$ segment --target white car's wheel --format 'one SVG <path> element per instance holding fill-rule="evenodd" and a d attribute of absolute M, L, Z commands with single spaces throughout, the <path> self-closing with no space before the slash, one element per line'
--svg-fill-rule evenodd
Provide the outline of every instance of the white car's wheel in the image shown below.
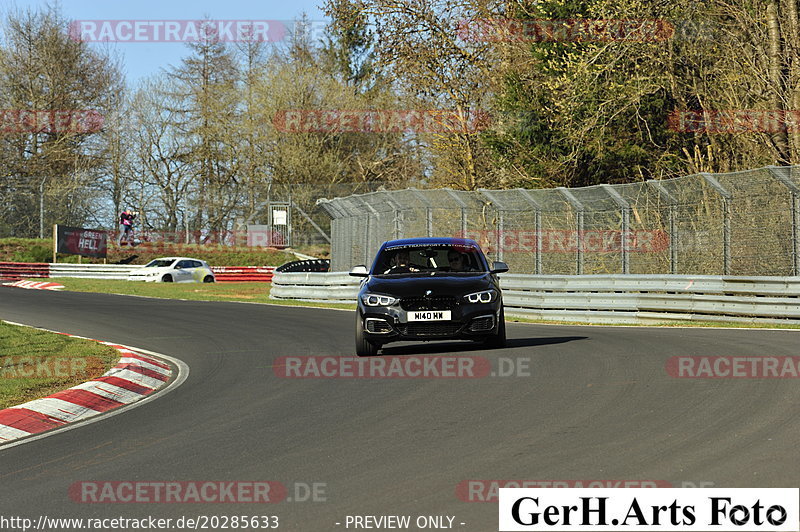
<path fill-rule="evenodd" d="M 167 274 L 162 277 L 162 282 L 169 283 L 173 282 L 173 278 L 171 274 Z"/>

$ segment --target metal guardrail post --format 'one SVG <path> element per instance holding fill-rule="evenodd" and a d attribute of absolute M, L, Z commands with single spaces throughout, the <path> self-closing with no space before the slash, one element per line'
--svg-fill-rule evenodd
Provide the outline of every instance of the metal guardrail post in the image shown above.
<path fill-rule="evenodd" d="M 463 237 L 466 238 L 467 230 L 467 205 L 453 190 L 449 188 L 444 189 L 453 200 L 460 206 L 461 214 L 461 232 Z"/>
<path fill-rule="evenodd" d="M 351 202 L 357 196 L 350 196 L 345 198 L 339 198 L 339 201 L 344 209 L 346 209 L 349 214 L 348 219 L 351 226 L 353 225 L 354 219 L 363 215 L 363 211 Z M 367 261 L 362 259 L 367 256 L 365 250 L 362 257 L 353 257 L 353 253 L 357 247 L 355 245 L 350 245 L 350 262 L 349 267 L 355 264 L 361 264 Z M 354 227 L 350 227 L 349 234 L 351 239 L 354 232 Z"/>
<path fill-rule="evenodd" d="M 343 247 L 340 243 L 343 237 L 344 232 L 341 227 L 342 219 L 347 216 L 346 212 L 338 205 L 338 202 L 324 198 L 321 198 L 316 201 L 316 205 L 321 207 L 331 218 L 331 227 L 330 231 L 331 243 L 331 268 L 344 268 L 339 263 Z"/>
<path fill-rule="evenodd" d="M 400 205 L 391 195 L 388 191 L 382 191 L 378 193 L 393 207 L 394 218 L 393 221 L 393 238 L 396 239 L 402 238 L 404 233 L 402 221 L 402 209 Z"/>
<path fill-rule="evenodd" d="M 710 173 L 699 173 L 709 185 L 719 193 L 722 199 L 723 209 L 723 275 L 730 275 L 731 257 L 731 210 L 730 201 L 732 196 Z"/>
<path fill-rule="evenodd" d="M 368 214 L 367 217 L 365 231 L 365 245 L 364 249 L 365 257 L 365 263 L 369 262 L 369 258 L 371 249 L 371 225 L 372 216 Z M 363 197 L 359 195 L 352 198 L 357 198 L 360 203 L 369 210 L 372 215 L 374 215 L 379 225 L 381 220 L 380 213 L 367 201 Z M 377 252 L 377 247 L 374 251 Z"/>
<path fill-rule="evenodd" d="M 666 201 L 669 207 L 668 220 L 670 265 L 670 274 L 677 274 L 678 266 L 678 251 L 677 246 L 678 242 L 677 223 L 677 201 L 658 180 L 649 180 L 645 182 L 654 188 L 659 194 L 664 201 Z"/>
<path fill-rule="evenodd" d="M 289 194 L 287 214 L 287 245 L 291 247 L 293 243 L 294 236 L 293 235 L 292 214 L 293 208 L 293 202 L 291 190 L 290 190 Z"/>
<path fill-rule="evenodd" d="M 577 234 L 576 265 L 576 271 L 577 275 L 582 275 L 584 271 L 584 217 L 585 209 L 582 203 L 565 187 L 558 187 L 556 188 L 576 210 Z"/>
<path fill-rule="evenodd" d="M 410 186 L 410 189 L 415 196 L 424 204 L 426 205 L 426 237 L 433 237 L 433 209 L 432 205 L 426 196 L 419 190 Z"/>
<path fill-rule="evenodd" d="M 610 185 L 606 184 L 600 185 L 606 192 L 617 204 L 620 208 L 622 216 L 622 231 L 621 248 L 622 274 L 630 274 L 630 251 L 628 246 L 630 238 L 630 220 L 631 208 L 628 202 Z"/>
<path fill-rule="evenodd" d="M 771 176 L 787 187 L 790 192 L 790 196 L 792 208 L 792 251 L 793 255 L 792 266 L 792 275 L 796 276 L 800 276 L 800 188 L 786 174 L 792 170 L 788 167 L 767 166 Z"/>
<path fill-rule="evenodd" d="M 479 192 L 485 196 L 492 203 L 496 205 L 498 214 L 497 237 L 497 247 L 498 251 L 497 256 L 497 260 L 502 261 L 504 260 L 504 239 L 505 241 L 504 217 L 505 209 L 501 202 L 498 201 L 495 195 L 488 190 L 480 188 Z"/>
<path fill-rule="evenodd" d="M 535 220 L 536 249 L 535 269 L 534 273 L 538 275 L 542 274 L 542 249 L 543 243 L 541 205 L 538 201 L 533 198 L 529 191 L 521 188 L 516 189 L 525 200 L 534 208 Z"/>

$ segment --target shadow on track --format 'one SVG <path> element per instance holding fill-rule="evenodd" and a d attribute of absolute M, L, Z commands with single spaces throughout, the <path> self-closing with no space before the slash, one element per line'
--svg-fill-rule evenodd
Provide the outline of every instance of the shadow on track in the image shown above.
<path fill-rule="evenodd" d="M 402 355 L 446 353 L 480 351 L 497 351 L 493 349 L 488 349 L 479 343 L 464 341 L 451 341 L 445 342 L 426 343 L 422 342 L 416 343 L 399 342 L 398 344 L 389 344 L 381 349 L 381 355 Z M 564 336 L 562 337 L 542 337 L 520 338 L 508 338 L 505 350 L 527 347 L 535 347 L 588 339 L 586 336 Z"/>

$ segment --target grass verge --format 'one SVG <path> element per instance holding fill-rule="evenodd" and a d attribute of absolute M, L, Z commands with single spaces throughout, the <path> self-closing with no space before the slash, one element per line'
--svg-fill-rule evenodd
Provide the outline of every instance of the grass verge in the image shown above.
<path fill-rule="evenodd" d="M 145 264 L 155 258 L 170 256 L 185 256 L 205 260 L 212 266 L 278 266 L 297 259 L 294 254 L 282 250 L 241 246 L 204 245 L 175 243 L 152 243 L 146 242 L 132 248 L 126 246 L 120 247 L 114 242 L 109 242 L 107 262 L 112 265 L 120 263 L 138 265 Z M 0 238 L 0 261 L 15 262 L 52 262 L 52 239 Z M 307 246 L 297 251 L 314 256 L 325 257 L 329 256 L 329 247 L 321 246 Z M 78 263 L 78 256 L 59 254 L 57 261 L 65 263 Z M 103 263 L 102 259 L 83 258 L 83 263 Z"/>
<path fill-rule="evenodd" d="M 119 280 L 64 278 L 58 278 L 52 280 L 65 286 L 65 290 L 81 292 L 107 293 L 142 296 L 170 299 L 179 299 L 205 301 L 234 301 L 293 306 L 305 306 L 341 309 L 355 309 L 355 304 L 342 303 L 308 302 L 289 300 L 277 300 L 269 298 L 271 283 L 153 283 Z"/>
<path fill-rule="evenodd" d="M 16 405 L 54 393 L 100 376 L 116 364 L 120 357 L 119 352 L 112 347 L 88 340 L 75 338 L 28 327 L 13 325 L 0 321 L 0 409 Z"/>

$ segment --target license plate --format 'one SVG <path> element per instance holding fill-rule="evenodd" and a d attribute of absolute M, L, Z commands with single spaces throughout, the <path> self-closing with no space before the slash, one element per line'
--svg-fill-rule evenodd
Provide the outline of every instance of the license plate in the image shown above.
<path fill-rule="evenodd" d="M 451 320 L 451 313 L 450 309 L 445 311 L 415 311 L 409 312 L 407 318 L 409 322 L 414 321 L 447 321 Z"/>

